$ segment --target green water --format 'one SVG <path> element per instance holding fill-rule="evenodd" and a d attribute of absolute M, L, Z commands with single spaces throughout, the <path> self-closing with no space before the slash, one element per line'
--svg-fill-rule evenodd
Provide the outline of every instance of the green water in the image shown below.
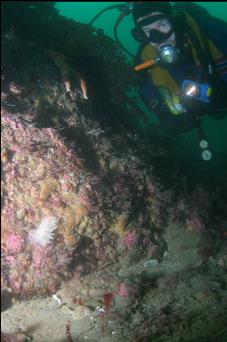
<path fill-rule="evenodd" d="M 61 15 L 75 20 L 84 23 L 89 23 L 97 13 L 108 6 L 118 4 L 122 4 L 125 2 L 58 2 L 56 6 L 59 10 Z M 119 39 L 130 52 L 135 53 L 137 49 L 137 43 L 132 37 L 130 33 L 133 27 L 133 21 L 130 15 L 129 15 L 122 21 L 119 27 Z M 103 29 L 106 35 L 108 35 L 113 38 L 114 38 L 113 28 L 116 20 L 120 14 L 119 10 L 115 9 L 106 12 L 97 19 L 94 24 L 95 27 Z M 195 2 L 198 4 L 208 9 L 211 14 L 219 18 L 223 19 L 227 21 L 227 2 Z"/>
<path fill-rule="evenodd" d="M 227 119 L 217 120 L 206 117 L 203 121 L 203 127 L 210 142 L 213 149 L 213 159 L 208 162 L 201 160 L 198 144 L 197 134 L 195 130 L 189 133 L 178 135 L 174 149 L 178 157 L 185 163 L 187 168 L 198 169 L 200 173 L 207 174 L 217 167 L 227 168 Z M 60 14 L 68 18 L 84 23 L 89 23 L 97 13 L 108 6 L 116 4 L 122 4 L 122 2 L 58 2 L 56 6 L 59 10 Z M 133 54 L 135 54 L 138 45 L 132 37 L 130 33 L 133 27 L 133 21 L 131 15 L 127 15 L 122 21 L 118 29 L 118 36 L 123 46 Z M 115 23 L 120 14 L 119 9 L 113 9 L 102 14 L 94 23 L 95 27 L 103 29 L 106 34 L 114 39 L 114 35 L 113 31 Z M 212 15 L 227 21 L 227 2 L 195 2 L 198 4 L 207 9 Z M 156 121 L 154 115 L 150 113 L 151 120 Z"/>

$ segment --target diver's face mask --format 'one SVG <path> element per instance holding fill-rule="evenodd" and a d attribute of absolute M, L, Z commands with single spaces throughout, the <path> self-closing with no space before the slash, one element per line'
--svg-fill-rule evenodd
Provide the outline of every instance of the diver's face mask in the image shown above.
<path fill-rule="evenodd" d="M 162 14 L 158 14 L 141 20 L 137 25 L 132 31 L 132 35 L 136 41 L 144 43 L 149 43 L 153 44 L 158 45 L 162 44 L 158 49 L 159 55 L 157 60 L 160 64 L 165 65 L 171 65 L 176 63 L 179 59 L 180 50 L 168 43 L 168 39 L 170 38 L 174 31 L 173 25 L 170 19 Z M 160 21 L 160 29 L 163 25 L 164 30 L 153 28 L 149 29 L 149 25 L 154 24 L 152 23 Z M 161 32 L 165 30 L 165 25 L 167 28 L 167 32 Z"/>
<path fill-rule="evenodd" d="M 149 43 L 160 44 L 168 40 L 174 31 L 173 26 L 169 18 L 162 14 L 158 14 L 141 20 L 137 25 L 131 32 L 135 40 L 142 43 Z M 154 28 L 149 29 L 149 25 L 151 25 L 156 22 L 160 21 L 163 20 L 168 26 L 169 24 L 169 29 L 166 33 L 161 31 L 163 30 Z"/>

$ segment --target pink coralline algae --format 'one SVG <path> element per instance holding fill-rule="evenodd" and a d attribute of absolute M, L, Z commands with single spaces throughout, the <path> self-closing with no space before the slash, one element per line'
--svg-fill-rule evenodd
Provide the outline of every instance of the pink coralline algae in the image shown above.
<path fill-rule="evenodd" d="M 151 182 L 150 181 L 147 185 L 147 189 L 150 196 L 151 194 L 151 196 L 155 194 L 156 190 L 155 185 Z"/>
<path fill-rule="evenodd" d="M 10 255 L 6 256 L 7 263 L 8 262 L 11 264 L 15 264 L 16 262 L 16 258 L 14 256 Z"/>
<path fill-rule="evenodd" d="M 127 232 L 124 237 L 123 239 L 123 243 L 127 248 L 131 248 L 135 246 L 137 244 L 138 240 L 138 236 L 136 232 L 134 231 L 130 231 L 132 232 Z"/>
<path fill-rule="evenodd" d="M 44 248 L 39 246 L 35 246 L 35 248 L 33 250 L 33 264 L 35 268 L 39 268 L 42 264 L 46 262 L 46 260 L 48 252 L 48 248 Z"/>
<path fill-rule="evenodd" d="M 125 283 L 121 283 L 119 287 L 118 292 L 117 294 L 122 297 L 129 298 L 127 297 L 131 297 L 135 295 L 137 291 L 136 287 L 130 284 Z"/>
<path fill-rule="evenodd" d="M 187 220 L 188 229 L 192 231 L 201 232 L 203 232 L 205 229 L 205 225 L 203 221 L 197 214 L 193 214 L 190 219 Z"/>
<path fill-rule="evenodd" d="M 10 252 L 17 253 L 21 251 L 24 243 L 24 239 L 20 236 L 13 233 L 9 235 L 6 243 L 7 247 L 7 248 Z"/>
<path fill-rule="evenodd" d="M 156 258 L 158 257 L 160 253 L 160 249 L 158 245 L 153 245 L 151 242 L 149 246 L 147 249 L 147 256 L 151 258 Z"/>

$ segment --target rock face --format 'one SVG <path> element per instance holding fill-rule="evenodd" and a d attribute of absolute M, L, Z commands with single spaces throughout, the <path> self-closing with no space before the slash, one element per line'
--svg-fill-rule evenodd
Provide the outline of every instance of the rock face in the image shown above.
<path fill-rule="evenodd" d="M 85 171 L 81 161 L 71 149 L 66 146 L 54 129 L 49 128 L 37 129 L 24 125 L 20 119 L 9 115 L 2 118 L 2 146 L 4 146 L 2 166 L 2 187 L 3 197 L 2 220 L 2 248 L 4 256 L 3 271 L 4 284 L 10 285 L 13 292 L 23 295 L 31 295 L 37 293 L 55 292 L 61 280 L 73 276 L 71 265 L 75 257 L 75 250 L 81 240 L 71 233 L 85 219 L 90 211 L 85 184 L 78 184 L 79 180 L 85 177 Z"/>
<path fill-rule="evenodd" d="M 75 271 L 71 264 L 80 264 L 79 259 L 83 259 L 83 268 L 87 268 L 85 258 L 89 258 L 89 265 L 96 263 L 96 258 L 92 254 L 88 256 L 83 255 L 86 249 L 95 251 L 96 247 L 93 240 L 85 235 L 94 234 L 97 228 L 91 218 L 100 210 L 91 197 L 92 187 L 88 180 L 95 182 L 95 178 L 87 175 L 81 159 L 65 144 L 63 140 L 55 130 L 50 128 L 38 129 L 24 125 L 22 121 L 11 115 L 4 115 L 2 119 L 2 144 L 3 148 L 2 183 L 3 206 L 2 211 L 2 248 L 4 257 L 3 268 L 3 284 L 9 284 L 14 293 L 27 296 L 37 293 L 55 292 L 60 283 L 61 279 L 72 277 Z"/>
<path fill-rule="evenodd" d="M 62 281 L 87 274 L 96 269 L 98 263 L 116 262 L 121 254 L 126 251 L 130 252 L 138 247 L 138 242 L 147 247 L 147 254 L 157 238 L 145 225 L 152 225 L 157 228 L 161 226 L 165 216 L 164 209 L 166 204 L 161 199 L 167 196 L 157 190 L 153 200 L 147 190 L 148 176 L 138 173 L 139 168 L 134 159 L 127 161 L 131 167 L 130 171 L 123 159 L 115 159 L 108 155 L 108 159 L 112 159 L 112 164 L 104 161 L 107 153 L 107 141 L 99 145 L 103 150 L 101 155 L 100 169 L 95 172 L 88 171 L 86 164 L 76 153 L 79 143 L 74 150 L 64 142 L 63 138 L 54 128 L 35 128 L 25 124 L 23 120 L 9 113 L 4 112 L 2 119 L 2 244 L 3 258 L 2 269 L 3 287 L 10 287 L 11 291 L 19 296 L 28 297 L 38 294 L 55 293 Z M 144 203 L 144 207 L 138 206 L 140 198 Z M 142 257 L 144 253 L 141 249 L 137 257 Z M 155 208 L 160 200 L 159 210 Z M 110 166 L 115 162 L 116 167 Z M 168 202 L 168 196 L 164 201 Z"/>
<path fill-rule="evenodd" d="M 158 184 L 152 175 L 152 166 L 145 165 L 139 156 L 146 153 L 147 148 L 132 134 L 121 136 L 105 131 L 91 116 L 91 109 L 84 98 L 80 82 L 75 85 L 69 97 L 54 60 L 49 60 L 49 55 L 33 45 L 20 41 L 13 35 L 5 35 L 3 41 L 6 50 L 11 59 L 4 61 L 2 100 L 2 278 L 3 288 L 10 290 L 16 296 L 26 298 L 39 294 L 55 293 L 60 286 L 61 282 L 89 274 L 100 265 L 117 262 L 125 252 L 134 254 L 138 260 L 146 254 L 143 245 L 148 251 L 155 245 L 159 244 L 160 232 L 154 233 L 155 229 L 160 229 L 167 221 L 167 206 L 171 196 L 170 192 L 161 192 Z M 15 52 L 15 46 L 30 55 L 29 63 L 18 61 Z M 12 67 L 18 63 L 18 72 L 15 79 L 10 67 L 12 62 Z M 42 54 L 43 66 L 35 70 L 35 66 Z M 164 245 L 157 247 L 157 257 L 164 253 Z M 149 155 L 160 153 L 158 144 L 153 151 L 149 148 Z M 34 83 L 32 83 L 29 74 L 34 67 Z M 136 144 L 136 150 L 131 147 Z M 46 68 L 47 74 L 42 73 Z M 122 151 L 122 143 L 125 147 Z"/>

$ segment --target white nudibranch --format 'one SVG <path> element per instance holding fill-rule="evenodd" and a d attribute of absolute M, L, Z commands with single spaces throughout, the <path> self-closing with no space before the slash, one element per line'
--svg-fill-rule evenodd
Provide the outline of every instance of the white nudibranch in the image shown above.
<path fill-rule="evenodd" d="M 48 244 L 52 242 L 54 236 L 53 235 L 54 230 L 57 228 L 58 220 L 57 218 L 53 216 L 49 216 L 49 217 L 44 218 L 39 225 L 36 230 L 31 231 L 29 235 L 29 240 L 34 243 L 42 246 L 46 246 Z"/>

